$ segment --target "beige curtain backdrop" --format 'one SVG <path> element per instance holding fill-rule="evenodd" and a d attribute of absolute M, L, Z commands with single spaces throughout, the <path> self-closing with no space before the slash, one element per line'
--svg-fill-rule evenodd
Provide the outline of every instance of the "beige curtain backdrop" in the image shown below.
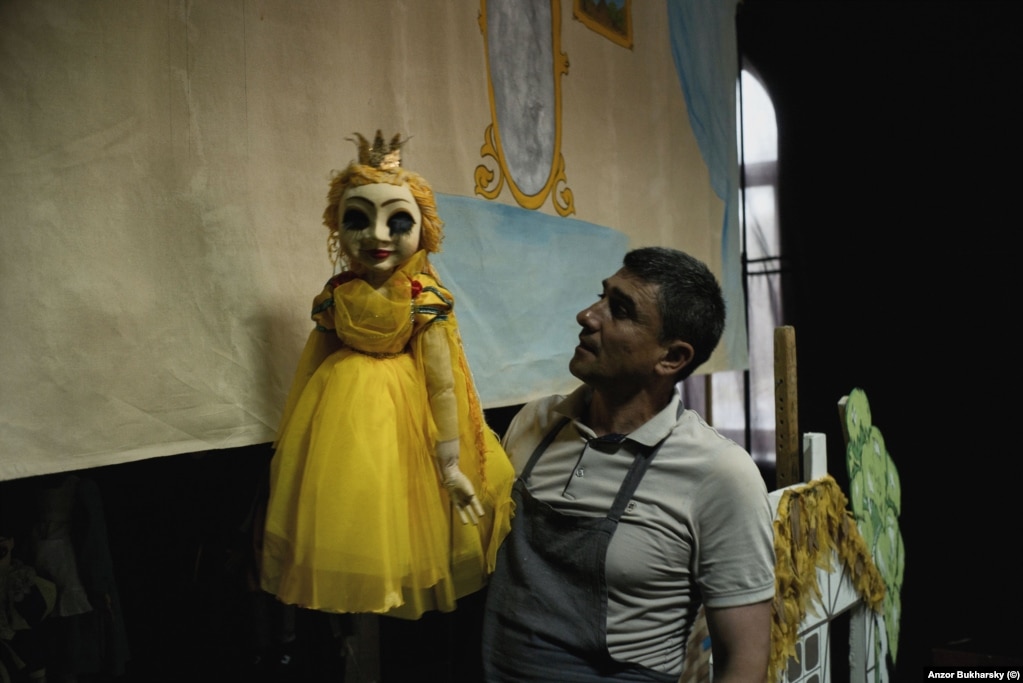
<path fill-rule="evenodd" d="M 387 0 L 4 0 L 0 5 L 0 361 L 0 480 L 154 457 L 272 441 L 298 353 L 310 328 L 309 303 L 330 273 L 321 218 L 329 173 L 353 158 L 353 132 L 409 135 L 404 164 L 422 173 L 441 195 L 515 207 L 508 191 L 491 203 L 474 195 L 474 173 L 491 115 L 479 0 L 411 1 Z M 669 46 L 663 1 L 632 2 L 634 46 L 624 49 L 572 18 L 572 0 L 561 0 L 561 39 L 571 69 L 562 77 L 562 153 L 576 213 L 562 219 L 549 201 L 531 213 L 547 225 L 599 226 L 623 237 L 628 246 L 659 244 L 684 248 L 721 270 L 723 203 L 713 192 L 690 125 Z M 547 253 L 537 260 L 526 235 L 513 248 L 479 254 L 482 264 L 514 264 L 527 282 L 542 282 L 560 268 Z M 465 338 L 486 338 L 486 302 L 475 301 L 473 318 L 462 318 Z M 524 306 L 542 309 L 560 290 L 533 286 Z M 744 364 L 745 358 L 717 355 L 707 370 Z M 608 270 L 578 285 L 591 300 Z M 502 403 L 530 397 L 523 391 L 500 394 Z M 444 269 L 457 273 L 460 264 L 445 260 Z M 567 369 L 557 382 L 570 388 Z"/>

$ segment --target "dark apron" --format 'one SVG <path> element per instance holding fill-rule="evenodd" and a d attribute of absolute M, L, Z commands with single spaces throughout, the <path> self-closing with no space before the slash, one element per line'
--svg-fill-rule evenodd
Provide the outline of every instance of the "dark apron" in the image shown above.
<path fill-rule="evenodd" d="M 679 676 L 662 673 L 634 664 L 626 664 L 612 660 L 607 647 L 607 591 L 605 568 L 608 545 L 622 515 L 659 446 L 638 453 L 605 518 L 563 515 L 547 504 L 534 498 L 525 486 L 535 463 L 570 419 L 564 417 L 537 446 L 514 485 L 512 495 L 516 508 L 512 529 L 497 554 L 497 571 L 505 581 L 490 583 L 483 629 L 483 660 L 487 683 L 556 681 L 560 683 L 583 683 L 593 681 L 675 683 Z M 505 615 L 516 614 L 515 621 L 504 619 Z"/>

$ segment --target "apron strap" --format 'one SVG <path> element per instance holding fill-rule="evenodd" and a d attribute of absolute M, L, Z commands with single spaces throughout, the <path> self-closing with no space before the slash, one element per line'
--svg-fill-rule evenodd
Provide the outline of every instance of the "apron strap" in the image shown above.
<path fill-rule="evenodd" d="M 660 449 L 667 437 L 666 435 L 662 440 L 652 447 L 641 446 L 622 484 L 608 513 L 607 518 L 615 523 L 619 521 L 629 501 L 634 494 L 654 457 Z M 518 478 L 524 482 L 528 479 L 535 464 L 561 431 L 571 420 L 567 417 L 562 417 L 544 437 L 534 450 Z"/>
<path fill-rule="evenodd" d="M 636 455 L 632 464 L 619 490 L 608 514 L 608 519 L 616 523 L 620 520 L 628 503 L 637 489 L 650 464 L 667 438 L 665 437 L 653 447 L 642 447 Z"/>
<path fill-rule="evenodd" d="M 519 478 L 525 481 L 530 475 L 533 467 L 539 458 L 560 432 L 570 421 L 569 417 L 564 417 L 555 424 L 554 428 L 549 431 L 534 450 L 522 471 Z"/>

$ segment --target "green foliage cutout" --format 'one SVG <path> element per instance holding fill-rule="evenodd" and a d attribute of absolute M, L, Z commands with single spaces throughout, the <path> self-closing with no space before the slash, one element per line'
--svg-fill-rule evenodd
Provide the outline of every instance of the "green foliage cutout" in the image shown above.
<path fill-rule="evenodd" d="M 845 400 L 843 415 L 843 427 L 846 439 L 846 462 L 850 480 L 850 503 L 861 534 L 871 552 L 872 558 L 885 583 L 886 591 L 880 617 L 884 622 L 874 632 L 875 662 L 883 662 L 886 650 L 894 664 L 897 656 L 901 610 L 901 589 L 904 571 L 904 546 L 898 520 L 901 509 L 901 486 L 898 473 L 879 429 L 872 424 L 870 408 L 865 391 L 855 388 Z"/>

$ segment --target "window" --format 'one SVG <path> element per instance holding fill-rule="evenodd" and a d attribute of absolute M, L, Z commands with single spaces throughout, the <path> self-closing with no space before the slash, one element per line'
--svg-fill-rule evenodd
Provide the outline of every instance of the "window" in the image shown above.
<path fill-rule="evenodd" d="M 747 299 L 747 321 L 750 355 L 750 370 L 715 373 L 708 380 L 702 377 L 687 381 L 686 391 L 691 406 L 702 411 L 707 419 L 724 435 L 745 446 L 759 464 L 773 465 L 775 461 L 774 346 L 774 329 L 782 324 L 781 297 L 781 271 L 782 263 L 777 205 L 778 153 L 776 116 L 770 96 L 752 69 L 744 66 L 737 87 L 741 184 L 740 191 L 740 223 L 742 238 L 743 268 Z"/>

